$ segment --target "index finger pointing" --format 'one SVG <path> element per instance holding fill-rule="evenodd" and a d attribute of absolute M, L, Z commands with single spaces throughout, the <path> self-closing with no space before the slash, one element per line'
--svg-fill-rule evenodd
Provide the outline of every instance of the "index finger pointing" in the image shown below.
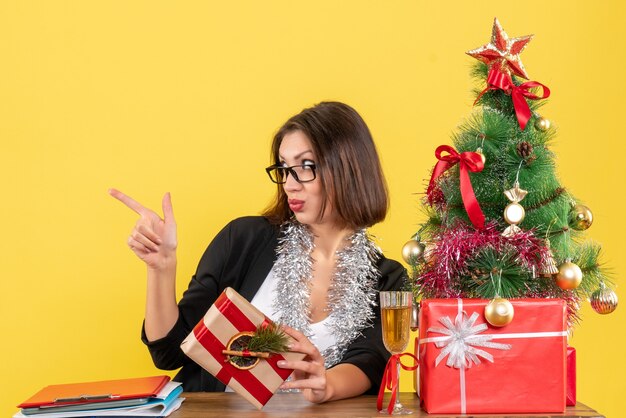
<path fill-rule="evenodd" d="M 112 188 L 108 191 L 111 196 L 115 198 L 134 211 L 140 215 L 144 215 L 146 211 L 145 207 L 130 197 L 126 195 L 117 189 Z"/>

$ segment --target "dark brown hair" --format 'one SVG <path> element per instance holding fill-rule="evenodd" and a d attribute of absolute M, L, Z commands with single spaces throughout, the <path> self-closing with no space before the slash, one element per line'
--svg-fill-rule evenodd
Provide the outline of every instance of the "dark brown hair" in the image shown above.
<path fill-rule="evenodd" d="M 371 226 L 385 219 L 388 208 L 388 192 L 378 155 L 369 129 L 359 114 L 348 105 L 337 102 L 322 102 L 312 107 L 305 109 L 292 117 L 278 130 L 274 137 L 271 149 L 272 164 L 280 163 L 279 148 L 285 135 L 295 131 L 301 131 L 310 139 L 316 159 L 317 171 L 325 196 L 319 215 L 320 220 L 329 201 L 344 226 L 356 229 Z M 276 197 L 263 213 L 272 223 L 279 224 L 291 218 L 292 214 L 282 185 L 278 185 Z"/>

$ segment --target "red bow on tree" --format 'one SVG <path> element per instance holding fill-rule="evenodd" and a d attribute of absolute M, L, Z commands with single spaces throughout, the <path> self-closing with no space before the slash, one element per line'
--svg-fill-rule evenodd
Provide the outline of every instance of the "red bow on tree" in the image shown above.
<path fill-rule="evenodd" d="M 501 71 L 497 67 L 492 67 L 488 74 L 487 81 L 488 87 L 479 94 L 474 104 L 478 101 L 483 94 L 490 90 L 495 90 L 500 89 L 511 96 L 519 125 L 523 131 L 527 123 L 531 116 L 531 111 L 526 99 L 536 100 L 550 97 L 550 91 L 548 87 L 536 81 L 529 81 L 517 86 L 513 82 L 510 75 Z M 535 87 L 541 87 L 544 93 L 540 96 L 536 95 L 530 90 Z"/>
<path fill-rule="evenodd" d="M 431 193 L 436 185 L 435 181 L 439 177 L 446 171 L 458 163 L 459 165 L 460 185 L 460 189 L 464 206 L 471 222 L 476 228 L 481 229 L 484 227 L 485 218 L 473 190 L 469 175 L 469 171 L 474 172 L 479 172 L 483 170 L 484 166 L 480 154 L 473 152 L 464 152 L 460 154 L 452 147 L 447 145 L 441 145 L 435 150 L 435 155 L 439 161 L 434 168 L 427 191 L 428 198 L 431 199 Z M 446 151 L 449 155 L 441 155 Z"/>

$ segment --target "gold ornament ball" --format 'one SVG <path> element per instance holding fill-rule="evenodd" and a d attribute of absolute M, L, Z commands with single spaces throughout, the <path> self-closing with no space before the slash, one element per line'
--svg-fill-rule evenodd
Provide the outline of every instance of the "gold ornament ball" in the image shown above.
<path fill-rule="evenodd" d="M 502 327 L 508 325 L 513 320 L 514 314 L 514 308 L 510 301 L 504 298 L 494 298 L 485 306 L 484 315 L 488 323 L 496 327 Z"/>
<path fill-rule="evenodd" d="M 524 219 L 525 215 L 525 211 L 523 207 L 519 203 L 513 202 L 506 206 L 504 210 L 504 218 L 507 223 L 516 225 L 520 223 Z"/>
<path fill-rule="evenodd" d="M 569 223 L 572 228 L 580 231 L 588 229 L 592 225 L 593 221 L 593 214 L 589 208 L 581 204 L 577 204 L 571 209 Z"/>
<path fill-rule="evenodd" d="M 425 245 L 417 240 L 410 240 L 406 243 L 405 243 L 402 249 L 402 256 L 405 262 L 412 264 L 418 261 L 423 258 L 425 249 Z"/>
<path fill-rule="evenodd" d="M 479 147 L 475 152 L 480 155 L 481 160 L 483 164 L 483 167 L 486 163 L 486 157 L 484 153 L 482 148 Z"/>
<path fill-rule="evenodd" d="M 536 129 L 544 132 L 550 129 L 551 124 L 550 120 L 547 119 L 542 117 L 540 117 L 536 119 L 535 124 L 534 124 Z"/>
<path fill-rule="evenodd" d="M 581 269 L 575 264 L 570 261 L 567 261 L 559 266 L 559 271 L 556 276 L 556 283 L 561 289 L 565 290 L 569 290 L 577 288 L 580 284 L 582 280 L 583 276 Z"/>
<path fill-rule="evenodd" d="M 597 313 L 602 314 L 608 314 L 613 312 L 617 307 L 618 303 L 618 299 L 617 295 L 613 290 L 602 287 L 601 288 L 593 292 L 590 298 L 590 302 L 592 307 Z"/>

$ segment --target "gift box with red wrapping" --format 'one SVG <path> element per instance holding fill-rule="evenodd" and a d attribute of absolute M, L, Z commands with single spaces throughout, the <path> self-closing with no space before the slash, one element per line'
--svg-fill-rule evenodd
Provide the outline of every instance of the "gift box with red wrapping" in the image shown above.
<path fill-rule="evenodd" d="M 576 406 L 576 352 L 575 348 L 567 346 L 567 354 L 566 365 L 567 369 L 566 392 L 566 406 Z"/>
<path fill-rule="evenodd" d="M 280 385 L 289 377 L 293 370 L 280 368 L 276 365 L 279 360 L 301 360 L 306 355 L 299 353 L 287 353 L 273 354 L 268 359 L 262 358 L 252 367 L 247 370 L 232 364 L 228 361 L 229 357 L 223 353 L 233 338 L 244 332 L 254 332 L 258 327 L 270 325 L 272 321 L 231 288 L 226 288 L 189 335 L 181 344 L 181 348 L 185 354 L 222 382 L 241 395 L 260 410 L 265 405 L 277 390 Z"/>
<path fill-rule="evenodd" d="M 566 343 L 565 303 L 559 299 L 527 299 L 511 300 L 514 310 L 514 318 L 507 326 L 496 328 L 487 323 L 484 316 L 484 310 L 489 300 L 469 299 L 434 299 L 421 301 L 419 340 L 419 352 L 420 394 L 422 407 L 429 413 L 455 414 L 478 413 L 534 413 L 565 412 Z"/>

